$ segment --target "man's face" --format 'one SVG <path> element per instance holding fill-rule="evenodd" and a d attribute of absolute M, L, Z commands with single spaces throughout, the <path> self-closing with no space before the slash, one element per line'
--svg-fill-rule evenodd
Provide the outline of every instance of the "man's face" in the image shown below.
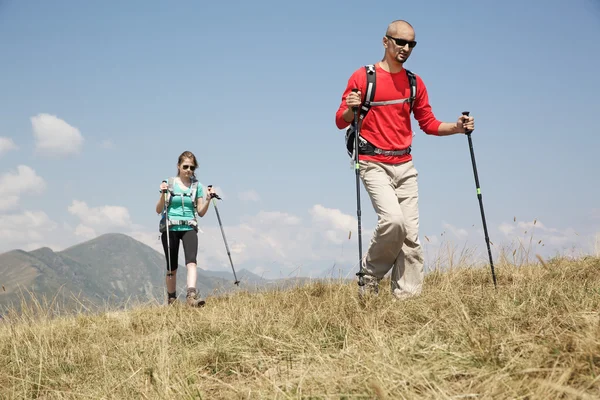
<path fill-rule="evenodd" d="M 407 61 L 413 49 L 416 44 L 414 30 L 408 26 L 400 26 L 384 37 L 384 44 L 386 47 L 386 51 L 391 58 L 401 64 Z"/>

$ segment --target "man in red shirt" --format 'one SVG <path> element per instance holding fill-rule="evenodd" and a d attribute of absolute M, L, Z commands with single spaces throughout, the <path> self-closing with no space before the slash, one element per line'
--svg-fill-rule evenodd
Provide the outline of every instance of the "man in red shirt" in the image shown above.
<path fill-rule="evenodd" d="M 359 152 L 359 174 L 378 217 L 378 223 L 368 250 L 362 261 L 365 286 L 368 292 L 377 294 L 380 281 L 391 268 L 391 289 L 394 296 L 400 300 L 421 293 L 423 280 L 423 255 L 418 233 L 419 224 L 417 171 L 413 163 L 410 148 L 412 141 L 411 114 L 411 87 L 404 65 L 416 44 L 414 29 L 408 22 L 401 20 L 391 22 L 382 40 L 385 51 L 383 59 L 373 66 L 376 78 L 374 87 L 375 93 L 368 112 L 360 124 L 360 137 L 369 142 L 367 147 Z M 416 92 L 412 106 L 412 112 L 420 127 L 427 134 L 441 136 L 452 135 L 474 129 L 474 117 L 461 115 L 456 122 L 443 122 L 436 119 L 430 107 L 426 86 L 418 75 L 414 74 L 416 85 Z M 339 129 L 347 128 L 354 121 L 353 107 L 360 107 L 363 103 L 363 93 L 367 93 L 367 76 L 365 68 L 361 67 L 354 72 L 349 79 L 336 115 L 336 124 Z M 351 92 L 356 88 L 358 92 Z"/>

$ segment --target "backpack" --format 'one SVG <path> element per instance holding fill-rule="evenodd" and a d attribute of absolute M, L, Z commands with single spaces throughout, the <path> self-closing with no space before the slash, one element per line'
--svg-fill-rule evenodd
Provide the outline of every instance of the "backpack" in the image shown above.
<path fill-rule="evenodd" d="M 367 86 L 364 100 L 360 109 L 359 120 L 359 125 L 361 125 L 363 120 L 372 106 L 379 106 L 409 102 L 410 107 L 411 114 L 413 110 L 413 104 L 416 97 L 417 88 L 416 77 L 410 70 L 405 69 L 411 90 L 409 98 L 377 102 L 373 101 L 375 95 L 376 85 L 376 70 L 374 64 L 364 66 L 367 77 Z M 359 135 L 359 154 L 372 155 L 399 155 L 410 154 L 411 148 L 400 150 L 383 150 L 378 148 Z M 346 147 L 349 156 L 354 159 L 355 136 L 356 128 L 353 120 L 345 135 Z"/>
<path fill-rule="evenodd" d="M 174 196 L 181 197 L 182 201 L 184 197 L 191 197 L 193 204 L 193 208 L 194 218 L 190 220 L 180 220 L 169 218 L 169 226 L 178 225 L 189 225 L 198 230 L 197 221 L 197 198 L 196 198 L 199 182 L 196 178 L 192 178 L 189 193 L 184 193 L 174 194 L 174 177 L 170 177 L 167 182 L 169 195 L 165 200 L 165 207 L 161 214 L 161 218 L 159 222 L 159 232 L 164 233 L 166 230 L 166 213 Z"/>

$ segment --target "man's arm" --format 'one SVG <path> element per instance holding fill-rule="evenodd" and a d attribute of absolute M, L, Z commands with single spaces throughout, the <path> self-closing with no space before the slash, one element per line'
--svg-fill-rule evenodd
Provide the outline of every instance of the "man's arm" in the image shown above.
<path fill-rule="evenodd" d="M 360 106 L 360 104 L 362 97 L 362 89 L 366 84 L 366 76 L 363 68 L 356 70 L 349 79 L 346 87 L 342 95 L 341 102 L 336 113 L 335 122 L 338 129 L 345 129 L 353 121 L 354 115 L 352 108 L 352 105 Z M 354 88 L 360 89 L 358 93 L 351 93 Z"/>
<path fill-rule="evenodd" d="M 430 106 L 426 87 L 421 78 L 417 76 L 417 88 L 418 92 L 415 100 L 414 111 L 414 115 L 419 124 L 421 129 L 427 134 L 439 136 L 447 136 L 465 132 L 465 124 L 468 129 L 473 130 L 474 126 L 473 117 L 468 117 L 461 115 L 456 122 L 442 122 L 435 117 Z"/>
<path fill-rule="evenodd" d="M 441 123 L 438 129 L 438 136 L 446 136 L 460 133 L 462 134 L 466 133 L 466 129 L 474 130 L 474 117 L 470 116 L 461 115 L 455 123 L 451 123 L 445 122 Z"/>
<path fill-rule="evenodd" d="M 460 133 L 464 133 L 464 129 L 461 131 L 457 125 L 456 123 L 443 122 L 439 125 L 438 130 L 438 135 L 441 136 L 445 136 L 452 135 Z"/>

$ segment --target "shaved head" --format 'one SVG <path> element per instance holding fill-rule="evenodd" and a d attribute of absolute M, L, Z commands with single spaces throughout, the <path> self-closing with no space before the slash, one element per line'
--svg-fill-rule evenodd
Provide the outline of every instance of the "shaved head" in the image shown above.
<path fill-rule="evenodd" d="M 391 22 L 388 26 L 386 31 L 386 35 L 397 37 L 395 36 L 400 35 L 403 33 L 410 33 L 414 38 L 414 29 L 411 24 L 404 20 L 396 20 Z"/>
<path fill-rule="evenodd" d="M 414 29 L 411 24 L 404 20 L 395 20 L 388 25 L 385 36 L 382 39 L 382 43 L 384 47 L 384 56 L 382 61 L 387 65 L 390 71 L 402 70 L 402 66 L 409 58 L 413 48 L 416 46 L 415 34 Z"/>

